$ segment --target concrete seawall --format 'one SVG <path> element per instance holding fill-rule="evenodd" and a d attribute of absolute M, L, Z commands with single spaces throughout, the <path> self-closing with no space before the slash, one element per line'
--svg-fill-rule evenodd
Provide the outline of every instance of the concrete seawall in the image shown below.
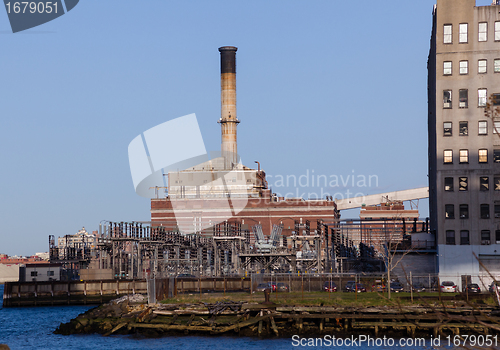
<path fill-rule="evenodd" d="M 28 306 L 72 305 L 85 304 L 100 304 L 108 301 L 120 295 L 135 293 L 147 294 L 147 289 L 146 280 L 125 281 L 111 280 L 102 280 L 100 281 L 78 281 L 62 282 L 58 281 L 44 282 L 6 282 L 4 288 L 3 307 Z"/>
<path fill-rule="evenodd" d="M 4 288 L 3 307 L 30 306 L 71 305 L 90 304 L 102 304 L 122 295 L 131 294 L 147 294 L 150 289 L 150 302 L 155 302 L 178 294 L 193 293 L 251 291 L 251 278 L 243 278 L 235 277 L 231 278 L 218 277 L 214 278 L 171 278 L 151 280 L 108 280 L 74 281 L 63 282 L 59 281 L 41 282 L 6 282 Z"/>

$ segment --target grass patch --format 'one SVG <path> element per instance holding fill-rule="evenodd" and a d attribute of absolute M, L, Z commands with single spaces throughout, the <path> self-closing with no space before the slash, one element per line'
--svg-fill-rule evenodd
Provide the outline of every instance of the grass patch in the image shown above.
<path fill-rule="evenodd" d="M 278 293 L 270 294 L 270 301 L 277 305 L 314 306 L 364 307 L 382 307 L 387 306 L 394 307 L 399 306 L 420 305 L 425 306 L 440 305 L 444 304 L 449 306 L 466 305 L 496 305 L 494 298 L 490 296 L 479 300 L 472 299 L 468 302 L 458 299 L 439 301 L 440 292 L 432 292 L 414 293 L 412 302 L 410 292 L 391 293 L 391 299 L 388 299 L 388 293 L 375 292 L 357 293 L 336 292 L 332 293 L 322 292 L 303 292 Z M 249 303 L 261 303 L 265 301 L 263 292 L 252 293 L 237 292 L 235 293 L 218 293 L 188 294 L 180 294 L 173 298 L 163 300 L 162 303 L 169 304 L 183 304 L 214 303 L 222 301 L 239 301 Z M 454 297 L 455 293 L 445 293 L 440 296 Z"/>

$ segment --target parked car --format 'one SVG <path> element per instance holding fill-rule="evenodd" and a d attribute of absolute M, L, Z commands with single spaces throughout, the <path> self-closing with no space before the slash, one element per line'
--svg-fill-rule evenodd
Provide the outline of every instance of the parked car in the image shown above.
<path fill-rule="evenodd" d="M 279 282 L 277 284 L 277 290 L 280 292 L 289 292 L 289 285 L 287 283 Z"/>
<path fill-rule="evenodd" d="M 417 283 L 413 283 L 412 287 L 413 291 L 420 292 L 424 292 L 426 289 L 422 282 L 415 282 Z"/>
<path fill-rule="evenodd" d="M 468 284 L 465 289 L 465 292 L 470 293 L 481 293 L 481 290 L 478 284 L 472 283 L 474 284 Z"/>
<path fill-rule="evenodd" d="M 180 274 L 176 277 L 179 278 L 195 278 L 197 277 L 191 274 L 183 273 L 181 274 Z"/>
<path fill-rule="evenodd" d="M 399 293 L 404 291 L 404 287 L 402 286 L 400 282 L 391 282 L 390 286 L 391 292 Z"/>
<path fill-rule="evenodd" d="M 345 290 L 346 292 L 350 292 L 354 291 L 356 282 L 354 281 L 348 281 L 345 286 Z"/>
<path fill-rule="evenodd" d="M 372 285 L 372 291 L 380 292 L 384 292 L 386 291 L 386 287 L 382 281 L 381 280 L 377 280 L 376 279 L 375 284 Z"/>
<path fill-rule="evenodd" d="M 367 291 L 363 284 L 359 283 L 358 282 L 355 286 L 355 290 L 354 288 L 353 292 L 365 292 Z"/>
<path fill-rule="evenodd" d="M 328 292 L 335 292 L 337 291 L 337 287 L 335 283 L 331 281 L 325 281 L 323 285 L 323 291 Z"/>
<path fill-rule="evenodd" d="M 440 286 L 441 292 L 447 292 L 456 293 L 457 291 L 457 287 L 454 282 L 450 281 L 443 281 Z"/>
<path fill-rule="evenodd" d="M 348 281 L 348 284 L 346 286 L 346 291 L 351 292 L 366 292 L 366 289 L 363 284 L 354 282 L 353 283 L 349 283 Z"/>
<path fill-rule="evenodd" d="M 264 283 L 260 283 L 255 290 L 256 291 L 264 291 L 265 289 L 269 289 L 273 292 L 275 292 L 277 288 L 277 286 L 276 282 L 268 282 Z"/>
<path fill-rule="evenodd" d="M 255 288 L 254 292 L 262 292 L 266 289 L 271 289 L 270 285 L 267 283 L 261 283 Z"/>
<path fill-rule="evenodd" d="M 489 290 L 492 294 L 494 291 L 494 290 L 495 285 L 497 289 L 500 293 L 500 281 L 493 281 L 489 287 Z"/>

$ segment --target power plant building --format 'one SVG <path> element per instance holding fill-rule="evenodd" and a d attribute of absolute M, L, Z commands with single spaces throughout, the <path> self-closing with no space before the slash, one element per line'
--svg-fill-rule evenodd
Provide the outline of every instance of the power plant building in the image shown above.
<path fill-rule="evenodd" d="M 257 171 L 241 164 L 237 151 L 237 127 L 240 122 L 237 117 L 236 98 L 236 47 L 227 46 L 219 48 L 221 59 L 221 116 L 218 122 L 221 127 L 221 156 L 187 169 L 168 173 L 167 197 L 151 199 L 151 222 L 153 226 L 177 227 L 180 232 L 187 233 L 201 232 L 207 235 L 212 235 L 211 229 L 216 224 L 224 222 L 237 222 L 246 229 L 259 224 L 265 234 L 270 234 L 274 225 L 282 225 L 284 235 L 290 235 L 295 228 L 296 221 L 305 226 L 307 220 L 310 224 L 310 229 L 314 231 L 318 220 L 333 223 L 338 217 L 335 202 L 329 199 L 319 200 L 305 200 L 301 198 L 280 198 L 270 192 L 266 179 L 266 175 L 259 165 Z"/>

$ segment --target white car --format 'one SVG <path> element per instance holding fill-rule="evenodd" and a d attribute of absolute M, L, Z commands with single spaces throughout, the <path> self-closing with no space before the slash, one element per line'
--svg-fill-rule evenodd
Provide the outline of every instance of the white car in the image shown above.
<path fill-rule="evenodd" d="M 494 283 L 493 281 L 489 287 L 489 291 L 493 293 L 494 293 L 495 285 L 497 289 L 500 293 L 500 281 L 494 281 Z"/>
<path fill-rule="evenodd" d="M 456 293 L 457 291 L 457 287 L 454 282 L 450 281 L 445 281 L 441 283 L 441 292 L 447 292 Z"/>

